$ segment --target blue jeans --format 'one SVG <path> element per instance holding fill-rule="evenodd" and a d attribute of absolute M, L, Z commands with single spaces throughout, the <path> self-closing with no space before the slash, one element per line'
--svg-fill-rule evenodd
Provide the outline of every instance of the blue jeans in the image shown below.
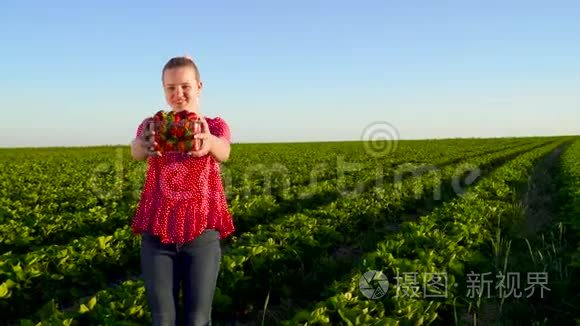
<path fill-rule="evenodd" d="M 178 317 L 179 295 L 180 285 L 183 286 L 184 325 L 211 325 L 211 310 L 221 259 L 222 252 L 219 239 L 219 234 L 217 230 L 209 229 L 192 241 L 181 245 L 160 243 L 159 238 L 148 233 L 142 234 L 141 252 L 141 267 L 146 290 L 146 295 L 152 315 L 153 326 L 175 326 L 182 319 Z"/>

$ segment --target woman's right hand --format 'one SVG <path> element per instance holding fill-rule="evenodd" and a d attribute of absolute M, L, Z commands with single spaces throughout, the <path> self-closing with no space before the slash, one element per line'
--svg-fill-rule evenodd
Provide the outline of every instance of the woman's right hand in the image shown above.
<path fill-rule="evenodd" d="M 155 141 L 155 135 L 154 124 L 152 119 L 148 120 L 148 121 L 143 129 L 143 131 L 139 137 L 135 138 L 132 145 L 132 149 L 133 157 L 137 159 L 144 159 L 151 156 L 155 157 L 157 156 L 161 156 L 161 153 L 154 150 L 154 149 L 157 144 Z"/>

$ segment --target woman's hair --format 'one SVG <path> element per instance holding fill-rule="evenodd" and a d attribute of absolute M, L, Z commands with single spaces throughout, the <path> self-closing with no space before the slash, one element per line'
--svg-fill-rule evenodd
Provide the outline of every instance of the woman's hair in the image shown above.
<path fill-rule="evenodd" d="M 164 79 L 164 74 L 166 70 L 171 69 L 183 67 L 190 67 L 194 69 L 195 75 L 197 81 L 200 81 L 200 74 L 196 64 L 194 62 L 190 57 L 182 56 L 178 57 L 174 57 L 170 59 L 169 60 L 165 65 L 162 71 L 162 82 Z"/>

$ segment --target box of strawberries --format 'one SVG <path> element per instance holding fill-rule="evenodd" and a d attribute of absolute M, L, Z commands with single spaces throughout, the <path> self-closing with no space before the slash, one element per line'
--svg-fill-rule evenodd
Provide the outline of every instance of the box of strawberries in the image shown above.
<path fill-rule="evenodd" d="M 202 132 L 202 123 L 199 116 L 195 112 L 183 111 L 178 112 L 170 111 L 169 112 L 161 110 L 156 113 L 150 121 L 149 127 L 151 131 L 155 131 L 155 135 L 154 139 L 156 143 L 154 151 L 162 153 L 165 152 L 186 152 L 199 150 L 201 147 L 201 139 L 195 139 L 194 135 Z"/>

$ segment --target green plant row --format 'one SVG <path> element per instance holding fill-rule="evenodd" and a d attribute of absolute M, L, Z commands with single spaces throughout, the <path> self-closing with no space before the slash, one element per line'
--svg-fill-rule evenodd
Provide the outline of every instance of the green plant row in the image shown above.
<path fill-rule="evenodd" d="M 562 186 L 560 189 L 560 197 L 563 204 L 561 211 L 564 218 L 565 224 L 575 235 L 576 240 L 580 240 L 580 153 L 580 140 L 576 140 L 563 154 L 561 160 L 561 174 Z M 576 242 L 577 249 L 571 264 L 575 267 L 580 269 L 580 242 Z"/>
<path fill-rule="evenodd" d="M 453 312 L 463 323 L 480 324 L 514 324 L 523 320 L 528 324 L 573 324 L 580 316 L 577 308 L 580 304 L 580 269 L 574 266 L 574 252 L 578 244 L 578 230 L 572 227 L 576 220 L 569 215 L 578 211 L 579 202 L 575 202 L 573 185 L 578 179 L 573 177 L 575 163 L 570 164 L 574 157 L 578 158 L 573 141 L 560 147 L 539 160 L 531 172 L 527 182 L 518 187 L 514 186 L 514 196 L 503 201 L 510 207 L 510 214 L 505 216 L 498 214 L 492 235 L 488 242 L 477 249 L 477 254 L 473 260 L 465 261 L 465 270 L 487 272 L 489 280 L 493 276 L 504 275 L 513 277 L 504 280 L 503 289 L 497 287 L 482 297 L 457 296 Z M 531 282 L 541 283 L 533 287 L 526 284 Z M 500 286 L 499 279 L 494 282 L 496 286 Z"/>
<path fill-rule="evenodd" d="M 568 302 L 568 307 L 573 307 L 574 315 L 576 324 L 580 324 L 580 292 L 580 139 L 578 139 L 564 152 L 561 158 L 560 173 L 561 187 L 559 191 L 559 197 L 562 204 L 560 214 L 565 229 L 568 236 L 568 244 L 571 249 L 568 258 L 564 260 L 569 263 L 569 282 L 565 292 L 570 296 L 570 302 Z"/>
<path fill-rule="evenodd" d="M 515 155 L 528 151 L 539 144 L 533 144 L 525 148 L 510 149 L 470 158 L 435 170 L 420 169 L 425 166 L 413 166 L 408 177 L 393 183 L 386 183 L 363 192 L 353 191 L 331 203 L 314 210 L 309 210 L 277 220 L 246 233 L 227 251 L 223 258 L 223 267 L 219 286 L 222 304 L 232 302 L 232 305 L 217 306 L 215 311 L 247 311 L 250 315 L 260 308 L 269 292 L 271 298 L 303 298 L 308 295 L 316 297 L 316 281 L 333 276 L 328 267 L 333 266 L 338 247 L 360 247 L 361 237 L 368 237 L 373 230 L 383 229 L 390 224 L 398 223 L 404 214 L 418 206 L 445 200 L 456 195 L 453 180 L 463 172 L 474 170 L 483 173 Z M 322 259 L 326 264 L 319 264 Z"/>
<path fill-rule="evenodd" d="M 464 262 L 475 258 L 478 246 L 490 239 L 494 224 L 499 215 L 509 219 L 515 208 L 509 204 L 519 187 L 527 181 L 528 175 L 536 161 L 562 144 L 564 139 L 529 152 L 517 157 L 493 172 L 461 196 L 452 201 L 445 203 L 431 213 L 423 216 L 416 222 L 405 223 L 401 231 L 378 245 L 376 251 L 365 255 L 362 264 L 352 272 L 350 277 L 333 285 L 326 300 L 319 302 L 310 309 L 301 311 L 285 324 L 324 325 L 328 324 L 343 325 L 365 324 L 404 325 L 426 324 L 436 321 L 445 324 L 454 322 L 438 314 L 442 310 L 453 309 L 456 299 L 465 288 L 454 284 L 465 284 L 467 271 L 463 270 Z M 366 298 L 361 289 L 361 277 L 370 271 L 381 271 L 390 285 L 385 295 L 375 299 Z M 444 277 L 439 288 L 432 273 Z"/>

